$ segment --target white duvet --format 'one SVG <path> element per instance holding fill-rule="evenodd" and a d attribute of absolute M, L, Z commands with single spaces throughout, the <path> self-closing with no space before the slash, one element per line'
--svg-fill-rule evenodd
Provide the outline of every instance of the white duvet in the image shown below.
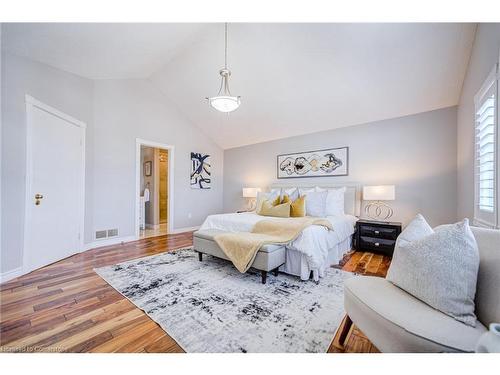
<path fill-rule="evenodd" d="M 286 246 L 287 249 L 293 249 L 305 255 L 310 269 L 322 269 L 327 261 L 328 255 L 328 251 L 341 242 L 345 240 L 354 233 L 354 225 L 357 219 L 355 216 L 345 214 L 341 216 L 329 216 L 325 218 L 332 223 L 333 231 L 329 230 L 322 226 L 313 225 L 305 229 L 296 240 Z M 218 214 L 208 216 L 199 230 L 216 229 L 231 232 L 250 232 L 255 224 L 261 220 L 274 220 L 279 221 L 285 219 L 270 217 L 265 217 L 258 215 L 254 212 L 247 212 L 243 213 Z"/>

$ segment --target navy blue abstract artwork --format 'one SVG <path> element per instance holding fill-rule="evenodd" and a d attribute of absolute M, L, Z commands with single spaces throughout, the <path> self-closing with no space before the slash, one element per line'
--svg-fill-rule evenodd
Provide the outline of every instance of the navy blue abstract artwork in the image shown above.
<path fill-rule="evenodd" d="M 190 174 L 191 182 L 191 188 L 196 189 L 210 189 L 211 179 L 211 174 L 210 155 L 204 155 L 200 153 L 191 152 L 191 176 Z"/>

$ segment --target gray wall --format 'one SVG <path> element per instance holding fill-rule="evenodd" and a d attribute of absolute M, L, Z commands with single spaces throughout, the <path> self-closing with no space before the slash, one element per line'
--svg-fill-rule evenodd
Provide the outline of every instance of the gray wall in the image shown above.
<path fill-rule="evenodd" d="M 135 166 L 136 138 L 141 138 L 175 146 L 174 175 L 174 229 L 200 225 L 207 215 L 222 211 L 222 193 L 223 151 L 212 142 L 175 109 L 163 95 L 147 80 L 113 80 L 93 81 L 26 59 L 2 52 L 2 182 L 2 225 L 1 264 L 0 269 L 2 273 L 22 266 L 22 254 L 26 160 L 25 93 L 39 100 L 87 123 L 86 142 L 86 178 L 85 243 L 92 243 L 96 229 L 118 228 L 120 237 L 133 236 L 135 232 Z M 191 190 L 190 185 L 190 151 L 211 154 L 213 178 L 212 190 Z"/>
<path fill-rule="evenodd" d="M 474 155 L 474 97 L 487 77 L 494 65 L 498 61 L 500 46 L 500 24 L 479 24 L 476 34 L 472 52 L 461 95 L 457 115 L 457 179 L 458 193 L 457 208 L 459 217 L 466 217 L 473 218 L 474 210 L 474 177 L 473 173 Z"/>
<path fill-rule="evenodd" d="M 396 184 L 396 201 L 391 203 L 395 212 L 393 219 L 406 223 L 418 212 L 423 213 L 432 225 L 456 221 L 457 216 L 456 207 L 457 192 L 456 179 L 456 106 L 444 109 L 399 118 L 338 129 L 225 150 L 224 155 L 224 211 L 229 212 L 234 211 L 244 206 L 241 190 L 244 186 L 264 188 L 270 184 L 276 182 L 276 156 L 280 154 L 336 147 L 349 146 L 349 176 L 344 177 L 306 178 L 279 180 L 288 183 L 335 183 L 356 182 L 362 184 Z"/>
<path fill-rule="evenodd" d="M 208 214 L 222 211 L 222 195 L 223 151 L 211 141 L 185 118 L 182 114 L 172 107 L 162 94 L 147 80 L 98 80 L 94 86 L 94 165 L 93 170 L 96 194 L 93 198 L 94 216 L 93 228 L 119 228 L 121 236 L 134 235 L 135 179 L 135 143 L 137 138 L 153 141 L 175 146 L 173 175 L 174 181 L 174 228 L 194 227 L 201 224 Z M 208 190 L 196 190 L 190 188 L 190 151 L 210 154 L 212 165 L 212 188 Z"/>

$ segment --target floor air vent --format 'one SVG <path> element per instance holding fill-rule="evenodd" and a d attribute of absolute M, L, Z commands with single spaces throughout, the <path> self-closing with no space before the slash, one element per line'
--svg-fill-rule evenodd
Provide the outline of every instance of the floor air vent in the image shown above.
<path fill-rule="evenodd" d="M 109 237 L 113 237 L 118 236 L 118 229 L 110 229 L 108 230 L 107 231 L 107 236 Z"/>
<path fill-rule="evenodd" d="M 95 238 L 98 239 L 103 239 L 108 237 L 107 232 L 106 230 L 100 230 L 95 232 Z"/>

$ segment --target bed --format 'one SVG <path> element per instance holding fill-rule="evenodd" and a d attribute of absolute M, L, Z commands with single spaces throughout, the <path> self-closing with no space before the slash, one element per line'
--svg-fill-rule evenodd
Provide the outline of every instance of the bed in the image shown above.
<path fill-rule="evenodd" d="M 346 187 L 344 203 L 344 215 L 329 216 L 325 218 L 332 223 L 334 230 L 329 231 L 319 226 L 312 226 L 305 229 L 299 237 L 286 246 L 286 263 L 280 267 L 280 271 L 297 276 L 304 280 L 309 280 L 312 271 L 313 280 L 317 281 L 323 276 L 326 269 L 332 265 L 338 264 L 344 254 L 351 249 L 354 228 L 360 208 L 360 191 L 358 185 L 327 185 L 323 184 L 313 185 L 295 185 L 273 184 L 268 189 L 288 189 L 292 187 L 309 188 L 316 186 L 323 188 L 335 188 Z M 233 213 L 212 215 L 208 216 L 200 228 L 200 230 L 214 229 L 229 232 L 249 232 L 257 222 L 264 219 L 269 220 L 284 220 L 279 218 L 259 216 L 254 212 L 245 212 L 241 213 Z"/>

